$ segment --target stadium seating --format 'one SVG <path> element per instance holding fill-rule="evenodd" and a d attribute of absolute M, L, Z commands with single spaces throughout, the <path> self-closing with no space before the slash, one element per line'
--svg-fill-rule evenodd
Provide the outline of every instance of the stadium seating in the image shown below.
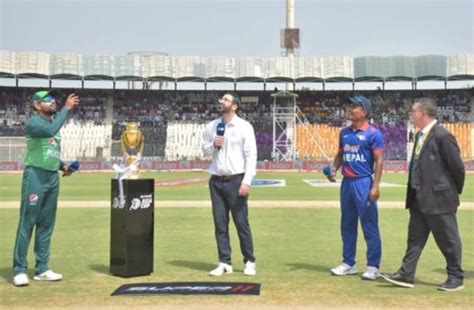
<path fill-rule="evenodd" d="M 79 157 L 94 158 L 101 156 L 121 157 L 120 138 L 126 122 L 138 122 L 145 137 L 145 147 L 144 156 L 151 159 L 194 159 L 202 157 L 201 146 L 202 131 L 206 123 L 220 116 L 217 102 L 222 93 L 217 91 L 108 90 L 84 89 L 77 92 L 81 95 L 81 105 L 72 115 L 72 121 L 63 128 L 63 150 L 65 158 Z M 455 90 L 404 91 L 363 91 L 355 93 L 370 98 L 373 104 L 373 110 L 370 116 L 371 123 L 380 129 L 384 135 L 386 146 L 385 158 L 391 160 L 405 160 L 410 153 L 409 132 L 407 125 L 409 110 L 414 98 L 425 96 L 433 98 L 439 103 L 439 121 L 454 134 L 459 143 L 463 158 L 473 159 L 472 90 L 461 89 Z M 348 96 L 355 95 L 350 91 L 298 91 L 296 101 L 297 105 L 305 116 L 305 124 L 298 124 L 296 128 L 297 141 L 296 150 L 298 159 L 322 159 L 326 156 L 333 157 L 337 151 L 338 133 L 346 124 L 345 117 L 345 104 Z M 272 160 L 273 140 L 273 98 L 270 91 L 241 91 L 242 109 L 240 116 L 253 124 L 257 140 L 259 160 Z M 24 127 L 31 110 L 30 99 L 36 89 L 29 88 L 0 87 L 0 137 L 24 137 Z M 59 90 L 59 101 L 63 102 L 70 90 Z"/>
<path fill-rule="evenodd" d="M 64 160 L 87 159 L 101 159 L 110 148 L 110 138 L 112 133 L 112 129 L 110 125 L 97 125 L 90 121 L 85 123 L 81 123 L 76 121 L 72 121 L 62 127 L 61 132 L 62 139 L 61 141 L 62 157 Z"/>
<path fill-rule="evenodd" d="M 459 145 L 461 153 L 461 157 L 466 160 L 472 159 L 473 155 L 472 150 L 472 133 L 473 129 L 471 124 L 457 123 L 447 123 L 443 125 L 443 126 L 454 135 Z"/>
<path fill-rule="evenodd" d="M 316 125 L 297 125 L 297 148 L 298 158 L 303 160 L 316 159 L 323 159 L 327 157 L 332 158 L 336 155 L 338 148 L 339 133 L 341 129 L 340 127 L 334 127 L 326 124 Z"/>
<path fill-rule="evenodd" d="M 168 123 L 165 153 L 165 159 L 170 160 L 186 159 L 189 160 L 199 159 L 203 157 L 202 148 L 202 138 L 207 124 L 197 123 Z"/>

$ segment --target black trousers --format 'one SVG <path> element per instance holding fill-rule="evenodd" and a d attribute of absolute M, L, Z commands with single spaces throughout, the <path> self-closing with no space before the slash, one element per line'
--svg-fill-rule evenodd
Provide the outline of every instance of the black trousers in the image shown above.
<path fill-rule="evenodd" d="M 412 282 L 415 277 L 416 267 L 421 254 L 431 231 L 438 247 L 444 256 L 447 264 L 447 273 L 449 278 L 455 278 L 463 280 L 464 276 L 461 264 L 462 250 L 462 246 L 458 228 L 456 213 L 452 213 L 429 215 L 421 213 L 419 209 L 415 207 L 410 209 L 410 218 L 409 222 L 407 248 L 399 273 Z"/>
<path fill-rule="evenodd" d="M 218 250 L 219 261 L 224 263 L 231 264 L 231 250 L 229 234 L 229 210 L 232 215 L 232 218 L 237 229 L 241 252 L 244 258 L 244 264 L 248 261 L 255 262 L 253 243 L 251 230 L 248 219 L 248 197 L 239 196 L 238 192 L 242 181 L 243 175 L 239 175 L 229 180 L 225 180 L 217 176 L 211 176 L 209 183 L 210 192 L 212 204 L 212 208 L 215 230 L 215 234 Z"/>

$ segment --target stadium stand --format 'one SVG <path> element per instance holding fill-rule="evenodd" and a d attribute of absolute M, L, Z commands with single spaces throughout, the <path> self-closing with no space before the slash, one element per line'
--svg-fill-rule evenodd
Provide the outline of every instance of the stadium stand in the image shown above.
<path fill-rule="evenodd" d="M 183 159 L 198 159 L 202 157 L 200 141 L 206 122 L 219 117 L 217 102 L 223 91 L 184 91 L 82 89 L 77 92 L 82 98 L 80 107 L 62 131 L 63 139 L 63 154 L 66 159 L 80 158 L 85 159 L 116 158 L 121 157 L 120 138 L 126 122 L 138 122 L 145 137 L 145 157 L 152 159 L 178 160 Z M 446 128 L 454 134 L 460 145 L 463 159 L 473 159 L 473 128 L 472 121 L 473 89 L 456 89 L 458 90 L 396 91 L 361 91 L 356 93 L 372 99 L 374 109 L 370 121 L 383 132 L 386 144 L 386 160 L 405 160 L 410 152 L 411 143 L 414 133 L 407 123 L 409 108 L 415 97 L 427 96 L 436 99 L 440 108 L 439 119 Z M 346 98 L 355 94 L 351 91 L 299 91 L 296 103 L 305 116 L 307 123 L 296 125 L 297 144 L 297 158 L 301 160 L 310 159 L 322 159 L 326 156 L 333 157 L 337 149 L 339 131 L 347 123 L 344 119 Z M 242 117 L 248 120 L 254 125 L 259 152 L 259 160 L 271 160 L 273 147 L 273 130 L 272 115 L 273 99 L 268 91 L 243 91 L 238 93 L 242 99 Z M 36 89 L 29 88 L 0 87 L 0 137 L 22 137 L 24 133 L 24 125 L 30 113 L 30 98 Z M 60 103 L 71 90 L 59 89 Z M 315 138 L 322 149 L 315 144 Z"/>
<path fill-rule="evenodd" d="M 177 159 L 194 160 L 202 158 L 202 137 L 205 131 L 206 124 L 202 123 L 168 123 L 167 133 L 165 155 L 165 160 L 179 160 Z"/>
<path fill-rule="evenodd" d="M 89 158 L 100 159 L 105 156 L 104 151 L 111 149 L 109 147 L 112 131 L 111 125 L 98 125 L 93 122 L 85 122 L 85 123 L 72 119 L 74 120 L 68 122 L 61 130 L 62 141 L 61 139 L 62 158 L 65 160 L 73 160 L 79 158 Z"/>

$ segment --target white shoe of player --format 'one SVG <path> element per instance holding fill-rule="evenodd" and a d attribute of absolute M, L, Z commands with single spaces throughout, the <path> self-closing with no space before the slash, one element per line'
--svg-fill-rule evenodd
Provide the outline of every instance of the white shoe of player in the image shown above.
<path fill-rule="evenodd" d="M 349 275 L 353 275 L 357 274 L 357 269 L 356 265 L 351 266 L 345 263 L 342 263 L 342 264 L 336 267 L 331 269 L 331 273 L 334 275 L 339 276 Z"/>
<path fill-rule="evenodd" d="M 16 286 L 26 286 L 29 284 L 29 280 L 27 274 L 23 273 L 19 274 L 18 274 L 13 277 L 13 284 Z"/>
<path fill-rule="evenodd" d="M 33 277 L 34 280 L 41 281 L 59 281 L 63 279 L 63 277 L 61 274 L 53 272 L 52 270 L 47 270 L 47 271 Z"/>
<path fill-rule="evenodd" d="M 225 274 L 226 273 L 228 274 L 233 273 L 233 269 L 232 265 L 220 262 L 216 268 L 209 272 L 209 275 L 214 276 L 221 276 Z"/>

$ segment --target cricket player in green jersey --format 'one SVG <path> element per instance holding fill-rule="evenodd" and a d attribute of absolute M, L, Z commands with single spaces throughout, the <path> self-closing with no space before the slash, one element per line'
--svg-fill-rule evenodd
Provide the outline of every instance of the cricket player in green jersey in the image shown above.
<path fill-rule="evenodd" d="M 73 171 L 60 160 L 60 130 L 67 118 L 70 111 L 80 104 L 80 98 L 74 94 L 69 95 L 63 108 L 58 112 L 56 101 L 51 91 L 37 91 L 33 97 L 33 106 L 37 114 L 29 120 L 26 126 L 26 135 L 27 151 L 22 183 L 21 200 L 19 222 L 13 254 L 13 285 L 18 286 L 25 286 L 29 284 L 27 273 L 27 252 L 34 228 L 36 227 L 34 251 L 36 260 L 34 280 L 53 281 L 58 281 L 62 279 L 62 275 L 54 272 L 48 266 L 50 254 L 51 237 L 54 229 L 56 214 L 59 189 L 59 179 L 58 170 L 62 171 L 64 176 L 69 176 Z"/>

